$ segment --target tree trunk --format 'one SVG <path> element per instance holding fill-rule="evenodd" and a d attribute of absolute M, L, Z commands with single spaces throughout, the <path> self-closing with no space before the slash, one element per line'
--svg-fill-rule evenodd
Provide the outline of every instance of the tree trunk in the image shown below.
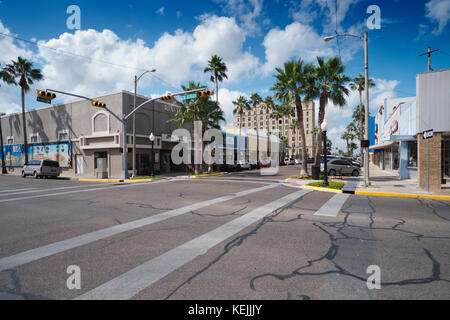
<path fill-rule="evenodd" d="M 218 103 L 218 77 L 217 72 L 215 72 L 215 76 L 216 88 L 216 103 Z"/>
<path fill-rule="evenodd" d="M 2 174 L 6 174 L 7 173 L 6 166 L 6 161 L 4 151 L 3 149 L 4 145 L 2 132 L 1 119 L 0 120 L 0 145 L 1 151 L 0 149 L 1 154 L 2 168 Z"/>
<path fill-rule="evenodd" d="M 299 123 L 299 127 L 302 144 L 302 168 L 300 173 L 301 175 L 305 175 L 308 173 L 307 166 L 306 142 L 305 129 L 304 131 L 303 113 L 302 102 L 298 92 L 295 92 L 295 97 L 297 116 Z"/>
<path fill-rule="evenodd" d="M 318 117 L 319 115 L 318 123 L 317 144 L 316 144 L 315 165 L 318 166 L 320 165 L 321 156 L 322 152 L 322 142 L 323 144 L 322 135 L 322 131 L 321 126 L 325 117 L 325 113 L 326 101 L 327 97 L 326 92 L 322 90 L 320 98 L 319 107 L 319 112 Z"/>
<path fill-rule="evenodd" d="M 27 162 L 28 164 L 28 151 L 27 132 L 26 128 L 25 109 L 25 92 L 23 86 L 22 89 L 21 93 L 22 105 L 22 114 L 23 128 L 24 142 L 25 160 L 24 166 Z"/>

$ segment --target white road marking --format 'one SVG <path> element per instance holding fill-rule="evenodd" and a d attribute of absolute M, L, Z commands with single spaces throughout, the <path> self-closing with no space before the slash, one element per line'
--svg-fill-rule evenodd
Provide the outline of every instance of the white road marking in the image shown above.
<path fill-rule="evenodd" d="M 11 256 L 0 259 L 0 272 L 12 268 L 49 256 L 100 240 L 109 237 L 128 231 L 153 224 L 159 222 L 218 203 L 223 202 L 247 195 L 268 189 L 276 187 L 276 185 L 270 185 L 262 187 L 243 191 L 234 194 L 228 195 L 194 204 L 162 213 L 156 215 L 107 228 L 96 231 L 58 242 L 41 247 L 22 252 Z M 91 190 L 73 191 L 70 193 L 87 191 Z M 131 186 L 129 183 L 128 185 L 114 186 L 119 187 Z M 113 187 L 106 187 L 102 189 L 112 189 Z"/>
<path fill-rule="evenodd" d="M 131 298 L 146 288 L 197 257 L 205 253 L 211 248 L 223 241 L 229 238 L 278 209 L 288 204 L 311 191 L 309 190 L 301 190 L 269 203 L 250 212 L 215 229 L 207 233 L 181 245 L 115 278 L 92 290 L 76 298 L 78 300 L 123 300 Z"/>
<path fill-rule="evenodd" d="M 10 193 L 20 191 L 30 190 L 34 190 L 38 188 L 24 188 L 22 189 L 18 189 L 8 190 L 4 190 L 0 191 L 0 193 Z"/>
<path fill-rule="evenodd" d="M 348 194 L 336 194 L 323 205 L 314 215 L 321 216 L 332 217 L 336 217 L 340 211 L 342 207 L 350 195 Z"/>
<path fill-rule="evenodd" d="M 66 187 L 53 188 L 45 189 L 41 189 L 35 190 L 38 188 L 30 188 L 34 190 L 17 192 L 11 193 L 6 196 L 32 193 L 42 192 L 59 190 L 74 189 L 79 188 L 100 186 L 105 186 L 102 184 L 92 184 L 90 185 L 82 185 Z M 0 196 L 5 196 L 7 195 L 3 194 L 0 194 Z M 20 190 L 15 190 L 18 191 Z"/>
<path fill-rule="evenodd" d="M 202 181 L 203 179 L 203 182 L 216 182 L 214 181 L 221 182 L 225 182 L 244 183 L 263 184 L 265 184 L 278 183 L 277 179 L 270 182 L 268 180 L 262 181 L 254 180 L 234 179 L 215 179 L 207 178 L 209 179 L 202 178 L 198 178 L 196 179 L 192 179 L 192 181 Z"/>

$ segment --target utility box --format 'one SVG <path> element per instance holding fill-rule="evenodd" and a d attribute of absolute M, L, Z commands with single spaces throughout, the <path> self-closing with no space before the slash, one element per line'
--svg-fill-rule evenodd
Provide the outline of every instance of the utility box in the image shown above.
<path fill-rule="evenodd" d="M 96 178 L 100 179 L 104 179 L 108 178 L 107 162 L 107 158 L 97 158 L 96 161 L 97 161 Z"/>

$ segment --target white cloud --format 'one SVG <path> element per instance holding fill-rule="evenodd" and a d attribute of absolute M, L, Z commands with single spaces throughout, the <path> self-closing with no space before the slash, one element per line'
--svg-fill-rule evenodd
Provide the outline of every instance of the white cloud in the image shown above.
<path fill-rule="evenodd" d="M 438 27 L 432 32 L 435 34 L 439 34 L 443 31 L 447 24 L 450 18 L 450 0 L 430 0 L 425 6 L 425 16 L 433 22 L 438 24 Z"/>
<path fill-rule="evenodd" d="M 65 33 L 54 39 L 38 41 L 41 45 L 36 59 L 42 62 L 42 72 L 45 79 L 39 84 L 44 87 L 55 88 L 88 95 L 93 95 L 119 89 L 132 90 L 133 86 L 133 78 L 135 74 L 150 68 L 157 68 L 157 75 L 174 88 L 189 80 L 197 80 L 207 84 L 210 76 L 202 73 L 212 55 L 217 54 L 222 57 L 228 67 L 228 73 L 229 81 L 241 80 L 259 65 L 258 59 L 242 48 L 246 38 L 245 34 L 236 23 L 234 18 L 221 17 L 205 15 L 192 33 L 178 30 L 173 33 L 164 33 L 151 47 L 141 40 L 122 40 L 113 32 L 109 30 L 98 31 L 94 30 L 79 30 L 74 33 Z M 140 83 L 140 88 L 146 88 L 150 86 L 152 77 L 143 77 Z M 131 67 L 125 68 L 101 62 L 104 61 Z M 75 55 L 81 55 L 92 59 L 81 58 Z"/>
<path fill-rule="evenodd" d="M 261 16 L 263 4 L 263 0 L 214 0 L 218 3 L 223 3 L 224 7 L 223 9 L 226 14 L 229 14 L 237 19 L 240 23 L 243 30 L 250 35 L 257 34 L 261 32 L 257 19 Z"/>
<path fill-rule="evenodd" d="M 11 60 L 17 60 L 18 56 L 29 59 L 34 55 L 30 50 L 25 49 L 22 42 L 19 43 L 19 46 L 16 45 L 14 39 L 6 36 L 0 35 L 0 62 L 2 65 L 11 63 Z M 13 36 L 9 29 L 4 26 L 0 19 L 0 32 L 9 35 Z"/>
<path fill-rule="evenodd" d="M 237 100 L 241 95 L 247 97 L 248 99 L 248 95 L 244 92 L 236 91 L 229 90 L 225 88 L 219 88 L 219 98 L 220 106 L 224 112 L 225 113 L 226 125 L 230 125 L 234 124 L 234 118 L 233 111 L 235 107 L 232 102 L 233 101 Z"/>
<path fill-rule="evenodd" d="M 164 13 L 165 7 L 162 7 L 160 8 L 155 12 L 162 16 L 164 16 Z"/>
<path fill-rule="evenodd" d="M 265 76 L 274 71 L 275 68 L 284 65 L 282 64 L 293 57 L 300 58 L 307 62 L 311 62 L 315 61 L 317 56 L 329 56 L 333 54 L 333 50 L 327 47 L 322 37 L 318 35 L 316 31 L 310 26 L 296 22 L 295 22 L 286 26 L 285 30 L 277 28 L 270 30 L 263 41 L 263 45 L 265 48 L 266 62 L 262 67 L 262 72 Z"/>

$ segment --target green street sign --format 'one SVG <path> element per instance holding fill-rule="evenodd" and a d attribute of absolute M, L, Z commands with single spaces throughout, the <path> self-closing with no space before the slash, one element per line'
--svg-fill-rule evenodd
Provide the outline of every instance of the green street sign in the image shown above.
<path fill-rule="evenodd" d="M 192 99 L 197 97 L 197 93 L 194 93 L 190 94 L 183 96 L 183 100 L 187 100 Z"/>

